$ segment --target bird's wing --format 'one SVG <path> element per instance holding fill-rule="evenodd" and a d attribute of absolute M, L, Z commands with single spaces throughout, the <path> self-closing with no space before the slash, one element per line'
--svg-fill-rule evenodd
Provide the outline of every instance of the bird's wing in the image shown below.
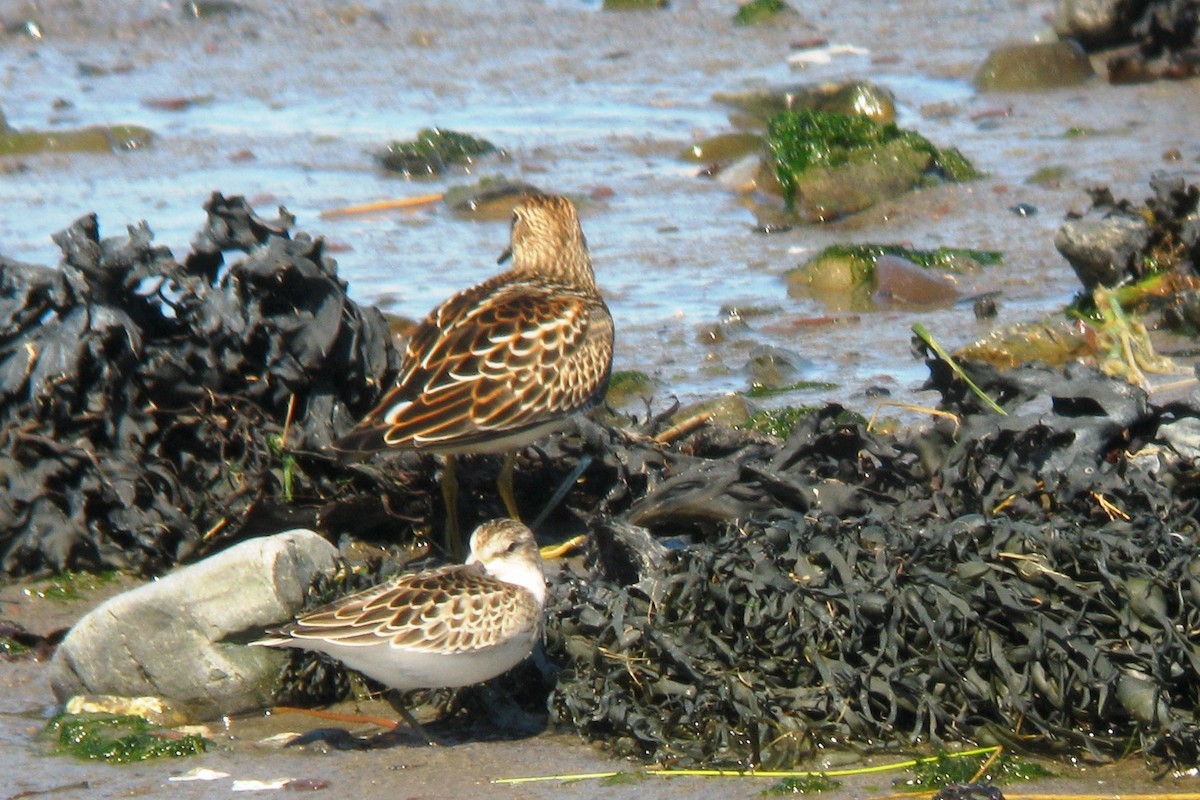
<path fill-rule="evenodd" d="M 554 284 L 494 279 L 450 298 L 431 313 L 410 338 L 397 384 L 352 432 L 334 445 L 340 450 L 366 452 L 392 447 L 435 450 L 441 446 L 461 446 L 502 433 L 515 433 L 586 408 L 601 396 L 608 379 L 612 350 L 612 319 L 601 299 Z"/>
<path fill-rule="evenodd" d="M 347 646 L 379 645 L 385 639 L 393 648 L 449 654 L 485 649 L 520 633 L 533 630 L 540 622 L 535 599 L 528 590 L 497 580 L 470 566 L 457 565 L 427 572 L 402 576 L 379 586 L 349 597 L 302 617 L 275 632 L 278 637 L 328 641 Z"/>

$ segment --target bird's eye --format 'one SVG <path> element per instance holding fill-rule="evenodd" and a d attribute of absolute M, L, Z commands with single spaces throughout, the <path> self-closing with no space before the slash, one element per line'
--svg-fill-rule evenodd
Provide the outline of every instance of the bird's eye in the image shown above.
<path fill-rule="evenodd" d="M 512 541 L 508 546 L 505 551 L 506 554 L 511 554 L 515 553 L 518 549 L 519 545 L 519 541 Z"/>

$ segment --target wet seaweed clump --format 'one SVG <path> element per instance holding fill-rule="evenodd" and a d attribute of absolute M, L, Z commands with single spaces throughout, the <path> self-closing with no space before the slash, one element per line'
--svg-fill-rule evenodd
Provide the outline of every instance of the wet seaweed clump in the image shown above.
<path fill-rule="evenodd" d="M 1060 0 L 1055 27 L 1064 35 L 1078 38 L 1090 51 L 1110 49 L 1106 59 L 1109 80 L 1114 83 L 1132 83 L 1160 79 L 1181 79 L 1200 74 L 1200 4 L 1195 0 L 1147 0 L 1094 5 Z"/>
<path fill-rule="evenodd" d="M 1093 303 L 1096 288 L 1111 289 L 1118 304 L 1141 315 L 1159 313 L 1167 326 L 1190 334 L 1200 330 L 1200 188 L 1179 175 L 1163 173 L 1150 179 L 1151 194 L 1140 205 L 1126 199 L 1117 200 L 1106 186 L 1090 190 L 1092 205 L 1084 214 L 1070 214 L 1055 236 L 1055 246 L 1075 271 L 1085 290 L 1075 304 L 1080 313 L 1090 316 L 1098 311 Z"/>
<path fill-rule="evenodd" d="M 800 417 L 783 441 L 710 426 L 667 448 L 620 442 L 585 473 L 610 517 L 594 522 L 586 572 L 561 571 L 553 583 L 547 623 L 548 652 L 562 667 L 549 700 L 553 716 L 617 752 L 672 765 L 796 767 L 831 745 L 861 750 L 990 741 L 1051 754 L 1114 758 L 1135 750 L 1150 758 L 1191 765 L 1200 755 L 1200 727 L 1193 712 L 1200 700 L 1200 558 L 1200 476 L 1192 431 L 1200 427 L 1200 400 L 1154 406 L 1143 390 L 1085 367 L 996 369 L 969 364 L 971 378 L 1008 413 L 991 412 L 940 359 L 930 357 L 931 380 L 948 415 L 927 429 L 882 435 L 834 406 Z"/>
<path fill-rule="evenodd" d="M 1053 776 L 1051 772 L 1035 762 L 1005 753 L 997 754 L 994 749 L 989 753 L 940 753 L 932 757 L 917 759 L 910 778 L 894 780 L 894 785 L 905 790 L 921 789 L 928 790 L 957 786 L 961 791 L 962 787 L 1012 783 Z"/>
<path fill-rule="evenodd" d="M 412 141 L 393 142 L 380 157 L 380 163 L 385 169 L 415 177 L 439 175 L 452 166 L 469 164 L 481 156 L 497 152 L 497 148 L 489 141 L 466 134 L 437 128 L 420 130 Z"/>
<path fill-rule="evenodd" d="M 155 572 L 249 536 L 324 521 L 335 527 L 342 508 L 350 508 L 357 530 L 368 534 L 376 525 L 395 537 L 397 514 L 420 497 L 401 490 L 407 479 L 400 465 L 346 469 L 321 452 L 373 403 L 399 362 L 382 315 L 351 302 L 321 239 L 291 234 L 292 217 L 261 218 L 243 200 L 215 194 L 205 206 L 209 219 L 182 260 L 155 242 L 146 224 L 130 227 L 126 236 L 102 238 L 95 215 L 84 217 L 54 237 L 64 256 L 57 270 L 0 259 L 0 564 L 8 575 L 70 570 Z M 351 505 L 331 505 L 337 496 Z"/>
<path fill-rule="evenodd" d="M 69 715 L 60 713 L 47 723 L 44 734 L 55 741 L 60 750 L 80 758 L 116 763 L 129 763 L 164 757 L 177 758 L 204 753 L 212 742 L 197 734 L 182 734 L 168 729 L 155 729 L 143 717 L 128 715 L 94 714 Z"/>

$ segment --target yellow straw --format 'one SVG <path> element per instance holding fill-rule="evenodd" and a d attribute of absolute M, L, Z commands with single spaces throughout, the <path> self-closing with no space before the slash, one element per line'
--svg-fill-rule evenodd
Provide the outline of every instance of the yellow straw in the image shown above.
<path fill-rule="evenodd" d="M 910 768 L 921 763 L 935 761 L 941 758 L 960 758 L 993 753 L 999 750 L 998 745 L 936 756 L 919 758 L 887 764 L 838 770 L 793 771 L 789 770 L 732 770 L 710 769 L 673 769 L 662 767 L 651 767 L 633 772 L 614 771 L 608 772 L 550 775 L 494 779 L 492 783 L 509 785 L 553 781 L 569 781 L 611 778 L 622 774 L 635 775 L 652 775 L 666 777 L 735 777 L 780 779 L 784 778 L 841 777 L 876 773 Z M 1170 800 L 1185 800 L 1180 796 L 1172 795 Z"/>
<path fill-rule="evenodd" d="M 327 210 L 320 213 L 320 218 L 326 219 L 336 217 L 408 208 L 435 203 L 443 200 L 444 194 L 439 193 L 413 197 L 379 201 Z"/>

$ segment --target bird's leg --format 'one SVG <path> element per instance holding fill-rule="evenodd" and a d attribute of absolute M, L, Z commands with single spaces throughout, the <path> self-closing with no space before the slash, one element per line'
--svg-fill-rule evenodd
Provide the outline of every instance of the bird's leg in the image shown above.
<path fill-rule="evenodd" d="M 446 554 L 456 561 L 461 561 L 465 555 L 462 539 L 459 531 L 457 498 L 458 494 L 458 484 L 453 455 L 445 455 L 441 484 L 446 516 L 444 545 Z"/>
<path fill-rule="evenodd" d="M 399 701 L 392 703 L 395 710 L 403 717 L 405 721 L 419 737 L 423 739 L 429 746 L 436 746 L 437 742 L 429 734 L 424 728 Z"/>
<path fill-rule="evenodd" d="M 509 515 L 513 520 L 520 521 L 520 515 L 515 500 L 513 488 L 513 478 L 517 452 L 513 451 L 506 451 L 498 478 L 498 487 L 499 493 Z"/>

